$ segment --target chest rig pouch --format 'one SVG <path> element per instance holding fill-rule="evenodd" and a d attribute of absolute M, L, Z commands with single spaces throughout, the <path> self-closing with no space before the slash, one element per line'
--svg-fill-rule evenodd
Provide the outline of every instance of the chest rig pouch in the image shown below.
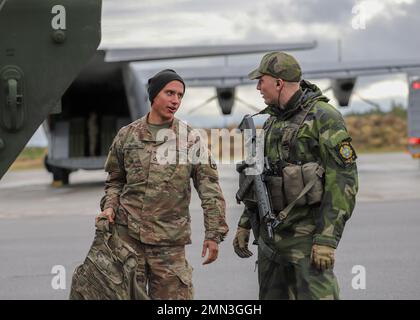
<path fill-rule="evenodd" d="M 289 124 L 283 129 L 280 142 L 282 151 L 281 158 L 281 170 L 277 170 L 278 176 L 268 177 L 268 181 L 267 186 L 269 190 L 274 210 L 279 213 L 280 219 L 285 219 L 290 211 L 296 206 L 314 205 L 320 203 L 323 195 L 323 178 L 325 170 L 316 162 L 309 162 L 303 164 L 296 159 L 297 137 L 299 129 L 303 126 L 306 117 L 316 102 L 314 102 L 303 108 L 291 117 Z M 282 189 L 282 196 L 278 193 Z"/>

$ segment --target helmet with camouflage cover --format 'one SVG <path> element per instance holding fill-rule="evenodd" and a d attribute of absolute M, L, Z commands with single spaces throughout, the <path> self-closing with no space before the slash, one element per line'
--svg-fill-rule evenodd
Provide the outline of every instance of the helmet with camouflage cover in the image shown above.
<path fill-rule="evenodd" d="M 287 81 L 292 82 L 300 82 L 302 73 L 300 66 L 296 59 L 292 56 L 284 52 L 269 52 L 263 56 L 259 67 L 253 71 L 248 74 L 249 79 L 253 80 L 262 77 L 263 75 L 267 75 Z"/>

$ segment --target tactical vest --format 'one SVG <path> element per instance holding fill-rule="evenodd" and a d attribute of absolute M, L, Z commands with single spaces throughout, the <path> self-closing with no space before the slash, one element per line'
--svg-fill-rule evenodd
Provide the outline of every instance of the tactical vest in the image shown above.
<path fill-rule="evenodd" d="M 322 178 L 325 170 L 318 163 L 312 162 L 302 164 L 296 157 L 296 152 L 297 138 L 299 130 L 303 125 L 308 114 L 317 102 L 315 101 L 299 107 L 301 109 L 290 116 L 288 125 L 282 129 L 279 137 L 280 141 L 281 150 L 277 149 L 278 159 L 274 159 L 275 163 L 271 163 L 269 168 L 265 175 L 266 184 L 270 195 L 273 212 L 277 214 L 279 219 L 284 221 L 292 209 L 296 206 L 312 205 L 320 202 L 323 194 L 323 185 Z M 240 188 L 239 193 L 241 199 L 248 208 L 257 208 L 257 200 L 252 185 L 244 186 L 245 177 L 242 172 L 239 181 Z M 268 132 L 276 119 L 273 115 L 263 126 L 264 132 Z M 265 148 L 267 148 L 267 136 L 265 136 Z"/>
<path fill-rule="evenodd" d="M 297 136 L 300 128 L 302 127 L 307 116 L 316 103 L 317 101 L 311 102 L 303 106 L 299 106 L 300 110 L 296 112 L 288 118 L 284 119 L 284 121 L 289 120 L 289 124 L 281 130 L 280 134 L 280 143 L 282 150 L 278 150 L 279 159 L 283 166 L 291 163 L 296 164 L 299 162 L 296 156 L 296 148 Z M 263 128 L 266 133 L 270 130 L 276 119 L 273 115 L 264 125 Z M 267 142 L 268 136 L 266 135 L 265 147 L 267 148 Z"/>
<path fill-rule="evenodd" d="M 310 102 L 302 106 L 298 106 L 299 110 L 288 118 L 289 122 L 286 127 L 281 129 L 279 138 L 280 142 L 276 145 L 279 159 L 276 159 L 278 163 L 272 164 L 274 166 L 273 177 L 267 177 L 267 185 L 272 196 L 271 198 L 274 211 L 279 212 L 279 219 L 284 220 L 292 209 L 296 206 L 312 205 L 320 202 L 323 192 L 323 188 L 322 177 L 324 173 L 324 169 L 317 163 L 313 162 L 305 163 L 301 163 L 297 156 L 297 138 L 299 130 L 301 129 L 307 116 L 317 102 L 317 100 Z M 276 120 L 273 116 L 268 122 L 265 129 L 268 131 Z M 278 149 L 280 144 L 281 150 Z M 303 93 L 301 99 L 305 95 Z"/>
<path fill-rule="evenodd" d="M 317 162 L 310 162 L 303 164 L 299 162 L 296 156 L 296 152 L 297 138 L 299 130 L 303 125 L 308 114 L 318 101 L 299 107 L 301 109 L 291 116 L 288 125 L 281 130 L 280 143 L 282 150 L 278 150 L 278 155 L 279 159 L 276 159 L 280 164 L 279 168 L 273 170 L 269 168 L 264 177 L 270 197 L 273 211 L 277 216 L 277 220 L 280 224 L 284 222 L 294 207 L 300 205 L 311 205 L 320 203 L 323 193 L 323 184 L 322 179 L 324 174 L 324 170 Z M 236 196 L 238 201 L 242 201 L 252 211 L 258 210 L 257 200 L 253 189 L 253 185 L 242 170 L 239 177 L 239 190 Z M 269 246 L 259 236 L 257 242 L 263 254 L 272 261 L 282 264 L 282 258 Z M 268 131 L 276 120 L 275 117 L 271 117 L 264 125 L 264 132 Z M 267 147 L 267 139 L 264 146 Z"/>

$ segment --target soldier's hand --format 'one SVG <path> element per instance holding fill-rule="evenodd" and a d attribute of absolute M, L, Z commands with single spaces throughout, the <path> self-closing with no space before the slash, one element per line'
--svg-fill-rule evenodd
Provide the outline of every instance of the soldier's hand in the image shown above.
<path fill-rule="evenodd" d="M 318 270 L 323 271 L 329 269 L 333 269 L 335 260 L 335 249 L 331 247 L 327 246 L 314 244 L 312 247 L 311 258 L 311 262 L 315 265 Z"/>
<path fill-rule="evenodd" d="M 233 243 L 234 250 L 237 255 L 242 258 L 248 258 L 252 256 L 253 254 L 248 248 L 249 239 L 250 235 L 250 230 L 238 226 L 238 227 Z"/>
<path fill-rule="evenodd" d="M 214 262 L 217 259 L 218 255 L 218 243 L 214 241 L 210 240 L 205 240 L 203 244 L 202 257 L 205 257 L 208 249 L 209 253 L 206 260 L 203 262 L 203 266 L 204 265 Z"/>
<path fill-rule="evenodd" d="M 109 221 L 110 223 L 114 223 L 115 214 L 113 209 L 111 208 L 107 208 L 99 214 L 96 218 L 96 222 L 98 222 L 102 217 L 106 217 Z"/>

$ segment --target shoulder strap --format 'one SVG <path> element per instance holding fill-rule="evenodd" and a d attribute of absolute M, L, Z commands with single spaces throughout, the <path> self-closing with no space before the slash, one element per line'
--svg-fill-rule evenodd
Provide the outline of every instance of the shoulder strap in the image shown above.
<path fill-rule="evenodd" d="M 294 147 L 296 138 L 299 130 L 302 126 L 308 114 L 317 101 L 314 101 L 306 106 L 302 107 L 300 111 L 291 118 L 290 123 L 284 130 L 281 141 L 283 152 L 284 150 L 284 161 L 290 162 L 291 149 Z"/>

